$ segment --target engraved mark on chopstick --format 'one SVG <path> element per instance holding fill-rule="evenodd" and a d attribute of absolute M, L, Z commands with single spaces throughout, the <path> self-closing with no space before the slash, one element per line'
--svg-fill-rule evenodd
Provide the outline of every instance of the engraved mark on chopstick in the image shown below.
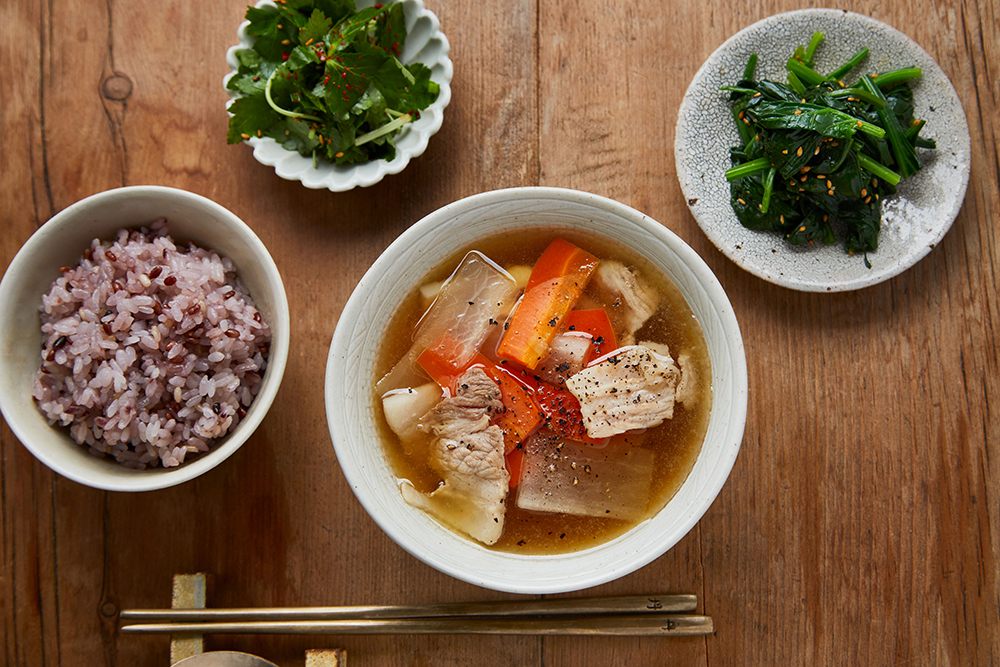
<path fill-rule="evenodd" d="M 664 631 L 671 631 L 676 629 L 677 625 L 675 621 L 671 620 L 667 620 L 665 625 L 661 626 Z"/>
<path fill-rule="evenodd" d="M 663 603 L 659 599 L 653 598 L 648 598 L 649 603 L 646 608 L 649 610 L 654 611 L 663 610 Z"/>

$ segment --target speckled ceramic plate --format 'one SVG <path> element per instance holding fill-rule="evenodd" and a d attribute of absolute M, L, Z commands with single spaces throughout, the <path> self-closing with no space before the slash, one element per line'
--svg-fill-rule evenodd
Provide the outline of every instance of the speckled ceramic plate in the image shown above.
<path fill-rule="evenodd" d="M 375 185 L 387 175 L 399 173 L 415 158 L 425 152 L 431 136 L 439 130 L 443 122 L 443 113 L 451 98 L 450 84 L 453 73 L 453 64 L 449 57 L 450 46 L 435 15 L 424 7 L 422 0 L 399 0 L 403 5 L 407 34 L 400 59 L 405 64 L 422 63 L 431 69 L 431 80 L 439 84 L 441 90 L 436 100 L 420 113 L 419 119 L 405 126 L 394 139 L 397 154 L 393 160 L 373 160 L 359 165 L 338 165 L 323 161 L 314 164 L 312 159 L 288 150 L 269 137 L 251 137 L 244 142 L 252 146 L 254 158 L 263 164 L 273 167 L 280 178 L 300 181 L 306 188 L 319 189 L 325 188 L 337 192 Z M 224 87 L 240 67 L 236 52 L 252 47 L 254 38 L 246 32 L 250 22 L 244 21 L 238 29 L 239 43 L 227 51 L 227 63 L 231 70 L 223 80 Z M 358 9 L 372 6 L 376 0 L 356 0 Z M 258 0 L 256 7 L 274 7 L 272 0 Z M 226 88 L 231 98 L 227 103 L 227 108 L 239 94 Z"/>
<path fill-rule="evenodd" d="M 755 23 L 731 37 L 710 56 L 691 82 L 680 107 L 675 139 L 675 158 L 679 181 L 693 216 L 712 242 L 732 261 L 760 278 L 789 288 L 806 291 L 846 291 L 870 286 L 895 276 L 919 261 L 942 239 L 961 209 L 970 174 L 970 137 L 962 105 L 950 81 L 930 55 L 904 34 L 870 17 L 839 10 L 809 9 L 780 14 Z M 923 77 L 912 84 L 917 116 L 928 121 L 920 135 L 937 141 L 937 150 L 918 149 L 924 169 L 899 185 L 897 194 L 883 202 L 883 219 L 878 251 L 867 256 L 873 267 L 867 268 L 862 257 L 847 255 L 839 243 L 828 246 L 793 247 L 774 234 L 744 229 L 731 209 L 729 187 L 723 174 L 730 165 L 729 148 L 740 143 L 727 96 L 719 87 L 738 83 L 750 54 L 758 53 L 757 78 L 786 81 L 784 63 L 797 45 L 806 45 L 817 30 L 826 36 L 815 57 L 818 71 L 830 71 L 863 47 L 871 49 L 868 57 L 854 75 L 913 66 L 922 67 Z"/>

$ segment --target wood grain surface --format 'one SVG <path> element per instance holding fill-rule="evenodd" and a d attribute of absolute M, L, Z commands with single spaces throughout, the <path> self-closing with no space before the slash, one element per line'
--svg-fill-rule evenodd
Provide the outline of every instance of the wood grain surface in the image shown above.
<path fill-rule="evenodd" d="M 167 638 L 124 636 L 117 631 L 120 608 L 169 607 L 173 573 L 210 572 L 210 606 L 260 606 L 411 603 L 515 598 L 461 583 L 423 565 L 391 542 L 362 510 L 340 472 L 326 426 L 322 389 L 325 360 L 337 318 L 357 281 L 384 248 L 415 220 L 458 198 L 496 188 L 537 185 L 577 188 L 613 198 L 650 215 L 685 239 L 716 273 L 735 307 L 749 355 L 750 405 L 743 447 L 729 481 L 706 516 L 676 547 L 640 571 L 585 593 L 695 592 L 717 631 L 709 637 L 673 639 L 495 637 L 211 637 L 210 647 L 254 652 L 281 665 L 302 665 L 307 648 L 345 647 L 352 665 L 709 665 L 1000 665 L 1000 416 L 997 327 L 1000 322 L 1000 141 L 1000 14 L 996 0 L 894 0 L 840 5 L 891 24 L 924 46 L 950 77 L 964 106 L 972 137 L 972 174 L 963 209 L 942 243 L 910 270 L 880 285 L 847 294 L 804 294 L 762 282 L 730 262 L 705 238 L 686 208 L 673 165 L 673 135 L 680 99 L 700 64 L 732 33 L 768 15 L 805 6 L 783 1 L 736 3 L 713 0 L 570 0 L 528 1 L 424 0 L 442 21 L 455 66 L 452 102 L 426 153 L 401 172 L 370 188 L 336 194 L 282 181 L 244 146 L 226 146 L 225 57 L 247 5 L 235 0 L 3 0 L 0 5 L 0 263 L 5 268 L 26 239 L 51 216 L 84 196 L 122 185 L 159 184 L 187 189 L 218 201 L 246 221 L 269 248 L 285 281 L 294 326 L 287 372 L 273 408 L 253 438 L 223 466 L 176 489 L 136 494 L 104 493 L 63 479 L 36 461 L 4 424 L 0 433 L 3 554 L 0 569 L 0 663 L 8 665 L 167 665 Z"/>

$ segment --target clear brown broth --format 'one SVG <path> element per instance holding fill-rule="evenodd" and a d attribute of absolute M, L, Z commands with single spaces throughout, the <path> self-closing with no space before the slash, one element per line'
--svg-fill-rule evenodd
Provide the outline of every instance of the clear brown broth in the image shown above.
<path fill-rule="evenodd" d="M 656 285 L 662 296 L 659 309 L 635 336 L 637 341 L 653 341 L 667 344 L 674 358 L 682 351 L 688 351 L 699 381 L 697 402 L 690 410 L 681 404 L 676 404 L 673 418 L 646 432 L 640 445 L 654 451 L 656 471 L 645 518 L 652 516 L 672 498 L 689 474 L 700 451 L 707 427 L 712 398 L 710 360 L 701 328 L 676 286 L 642 259 L 609 241 L 573 232 L 531 230 L 484 240 L 456 254 L 425 278 L 421 284 L 446 279 L 468 251 L 478 250 L 502 266 L 532 265 L 554 238 L 561 237 L 602 259 L 616 259 L 636 269 L 644 279 Z M 514 488 L 508 498 L 504 535 L 491 549 L 527 554 L 547 554 L 577 551 L 604 543 L 626 532 L 638 523 L 611 519 L 524 511 L 517 507 Z M 387 330 L 375 373 L 376 381 L 385 375 L 408 350 L 412 342 L 411 335 L 422 313 L 417 284 L 402 304 Z M 417 489 L 430 493 L 441 481 L 422 456 L 406 451 L 382 418 L 380 425 L 382 439 L 397 476 L 411 481 Z M 381 397 L 373 396 L 377 414 L 381 415 Z"/>

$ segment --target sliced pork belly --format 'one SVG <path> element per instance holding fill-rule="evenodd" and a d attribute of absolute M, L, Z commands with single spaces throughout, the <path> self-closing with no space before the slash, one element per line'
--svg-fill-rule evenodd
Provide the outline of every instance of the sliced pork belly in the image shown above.
<path fill-rule="evenodd" d="M 488 545 L 496 543 L 502 535 L 506 509 L 505 502 L 509 486 L 509 475 L 505 467 L 503 434 L 498 426 L 489 424 L 491 417 L 503 408 L 499 386 L 480 369 L 475 368 L 466 372 L 459 380 L 455 396 L 444 400 L 425 418 L 421 428 L 429 429 L 436 437 L 431 447 L 430 466 L 441 476 L 443 483 L 431 494 L 422 493 L 405 480 L 401 485 L 401 492 L 406 502 L 429 513 L 448 525 Z"/>
<path fill-rule="evenodd" d="M 656 311 L 660 302 L 660 295 L 656 290 L 631 269 L 620 262 L 613 260 L 602 260 L 591 280 L 591 288 L 609 304 L 609 315 L 615 327 L 619 342 L 623 345 L 630 345 L 635 343 L 635 334 Z"/>
<path fill-rule="evenodd" d="M 662 356 L 644 346 L 637 345 L 621 348 L 568 379 L 566 386 L 580 403 L 587 435 L 593 438 L 605 438 L 631 430 L 654 427 L 673 416 L 676 389 L 680 380 L 680 371 L 670 356 Z"/>
<path fill-rule="evenodd" d="M 697 399 L 698 391 L 698 380 L 696 371 L 689 352 L 683 351 L 677 355 L 676 363 L 680 371 L 680 375 L 675 394 L 675 402 L 683 404 L 688 407 L 692 406 Z M 672 357 L 669 348 L 666 344 L 649 341 L 642 341 L 637 344 L 646 347 L 663 357 Z"/>

